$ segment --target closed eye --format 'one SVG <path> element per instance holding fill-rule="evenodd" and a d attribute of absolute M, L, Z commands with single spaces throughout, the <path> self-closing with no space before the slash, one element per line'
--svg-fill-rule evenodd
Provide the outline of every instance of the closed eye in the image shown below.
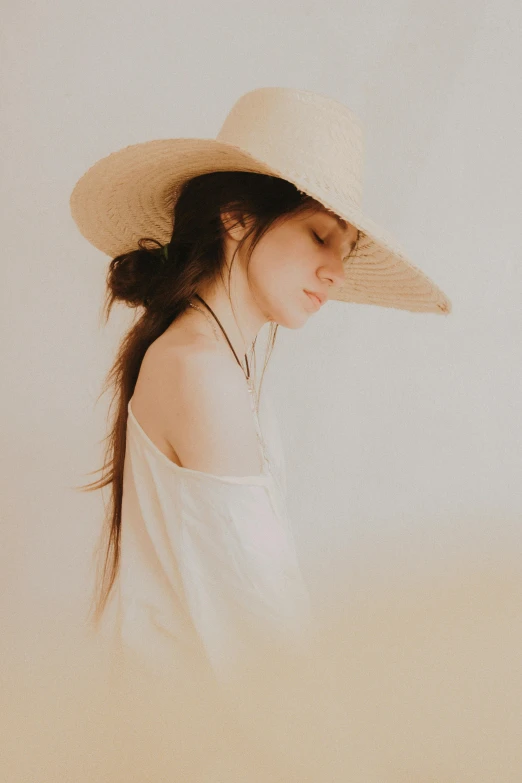
<path fill-rule="evenodd" d="M 320 238 L 315 231 L 312 231 L 313 235 L 319 243 L 319 244 L 324 245 L 325 245 L 325 241 Z"/>

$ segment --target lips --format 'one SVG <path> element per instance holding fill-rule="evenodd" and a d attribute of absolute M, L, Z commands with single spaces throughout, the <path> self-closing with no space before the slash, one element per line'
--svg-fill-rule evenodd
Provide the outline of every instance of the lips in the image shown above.
<path fill-rule="evenodd" d="M 320 293 L 311 291 L 305 290 L 305 294 L 306 292 L 312 300 L 313 301 L 319 305 L 317 306 L 322 306 L 326 299 L 326 296 Z"/>

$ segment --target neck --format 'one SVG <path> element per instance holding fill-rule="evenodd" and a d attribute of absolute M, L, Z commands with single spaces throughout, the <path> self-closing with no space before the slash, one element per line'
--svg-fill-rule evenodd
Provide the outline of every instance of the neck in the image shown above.
<path fill-rule="evenodd" d="M 267 320 L 252 299 L 250 292 L 244 284 L 239 284 L 232 276 L 231 283 L 230 297 L 221 280 L 211 287 L 203 288 L 197 292 L 207 305 L 208 304 L 219 320 L 229 339 L 239 359 L 243 362 L 244 353 L 248 353 L 259 331 Z M 203 309 L 214 323 L 218 333 L 230 352 L 230 349 L 222 332 L 212 315 L 195 297 L 193 301 Z M 230 303 L 231 298 L 234 308 Z"/>

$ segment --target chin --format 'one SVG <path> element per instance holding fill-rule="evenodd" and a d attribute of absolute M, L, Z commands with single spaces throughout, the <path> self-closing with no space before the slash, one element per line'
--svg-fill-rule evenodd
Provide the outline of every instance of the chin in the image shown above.
<path fill-rule="evenodd" d="M 277 303 L 272 310 L 268 318 L 268 320 L 288 329 L 298 329 L 305 325 L 313 312 L 308 310 L 304 307 L 300 307 L 299 304 L 291 308 L 282 303 Z"/>
<path fill-rule="evenodd" d="M 277 319 L 278 324 L 288 329 L 298 329 L 304 326 L 312 313 L 308 313 L 303 310 L 299 311 L 287 312 L 283 314 L 281 318 Z"/>

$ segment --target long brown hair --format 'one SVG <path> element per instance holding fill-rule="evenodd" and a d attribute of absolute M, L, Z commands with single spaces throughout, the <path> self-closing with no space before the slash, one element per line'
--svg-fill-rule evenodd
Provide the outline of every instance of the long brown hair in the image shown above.
<path fill-rule="evenodd" d="M 98 623 L 105 608 L 117 575 L 119 564 L 124 461 L 126 444 L 127 406 L 133 394 L 141 363 L 148 348 L 186 308 L 200 286 L 223 275 L 225 260 L 221 211 L 227 209 L 242 218 L 253 218 L 251 227 L 238 245 L 236 252 L 250 239 L 247 249 L 247 270 L 254 247 L 272 225 L 304 211 L 319 211 L 325 207 L 284 179 L 257 173 L 238 171 L 222 171 L 200 175 L 186 181 L 181 188 L 174 207 L 172 237 L 165 249 L 152 237 L 141 238 L 136 249 L 113 258 L 109 264 L 104 312 L 106 324 L 115 301 L 121 301 L 132 307 L 141 308 L 139 317 L 122 339 L 114 362 L 104 382 L 101 395 L 113 386 L 113 394 L 109 408 L 116 406 L 109 431 L 105 438 L 107 442 L 103 467 L 90 473 L 102 473 L 98 480 L 76 488 L 82 491 L 100 490 L 107 485 L 111 485 L 110 498 L 101 538 L 105 540 L 105 553 L 97 580 L 94 604 L 94 624 Z M 271 322 L 265 361 L 265 367 L 274 345 L 278 325 Z"/>

